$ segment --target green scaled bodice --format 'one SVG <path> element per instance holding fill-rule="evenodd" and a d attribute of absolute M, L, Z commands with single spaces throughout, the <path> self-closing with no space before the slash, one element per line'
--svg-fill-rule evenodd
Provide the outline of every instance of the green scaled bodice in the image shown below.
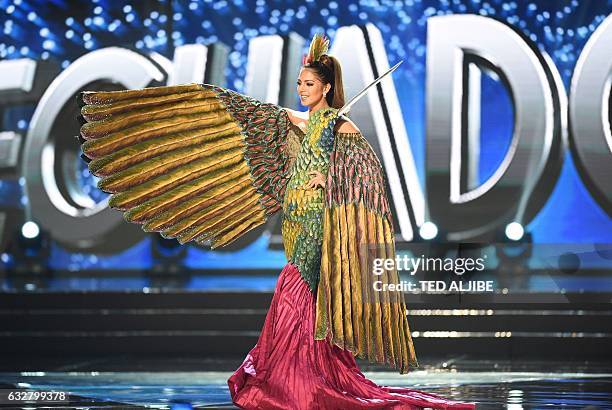
<path fill-rule="evenodd" d="M 311 189 L 304 187 L 312 178 L 309 172 L 317 170 L 326 178 L 328 169 L 330 155 L 333 148 L 334 138 L 334 128 L 337 117 L 337 110 L 332 108 L 325 108 L 317 111 L 310 116 L 300 150 L 295 161 L 286 189 L 283 204 L 282 236 L 287 260 L 297 266 L 303 278 L 308 284 L 311 290 L 315 290 L 318 283 L 321 259 L 322 231 L 322 221 L 325 199 L 325 188 L 318 187 Z"/>

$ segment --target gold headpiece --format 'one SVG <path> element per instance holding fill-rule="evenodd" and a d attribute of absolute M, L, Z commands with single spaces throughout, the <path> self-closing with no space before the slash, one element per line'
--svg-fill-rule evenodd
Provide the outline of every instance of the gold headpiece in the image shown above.
<path fill-rule="evenodd" d="M 303 57 L 302 65 L 310 64 L 314 62 L 318 62 L 323 54 L 327 54 L 329 47 L 329 39 L 325 35 L 317 33 L 314 36 L 311 42 L 308 54 Z"/>

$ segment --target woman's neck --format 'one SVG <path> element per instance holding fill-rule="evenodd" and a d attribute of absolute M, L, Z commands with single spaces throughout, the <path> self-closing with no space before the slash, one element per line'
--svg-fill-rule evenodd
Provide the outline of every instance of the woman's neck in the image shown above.
<path fill-rule="evenodd" d="M 309 116 L 320 110 L 320 109 L 329 108 L 329 106 L 326 101 L 325 98 L 322 98 L 318 103 L 310 107 L 309 106 L 308 113 L 309 111 Z"/>

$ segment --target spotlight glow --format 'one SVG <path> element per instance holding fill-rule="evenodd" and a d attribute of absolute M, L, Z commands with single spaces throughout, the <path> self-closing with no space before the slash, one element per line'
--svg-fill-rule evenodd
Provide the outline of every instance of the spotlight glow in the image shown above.
<path fill-rule="evenodd" d="M 434 239 L 438 234 L 438 229 L 436 225 L 432 222 L 428 221 L 424 223 L 423 223 L 420 228 L 419 230 L 419 234 L 423 239 L 428 240 Z"/>
<path fill-rule="evenodd" d="M 524 229 L 522 225 L 520 223 L 516 222 L 512 222 L 506 226 L 505 231 L 505 235 L 511 240 L 517 241 L 521 239 L 523 237 L 524 233 Z"/>
<path fill-rule="evenodd" d="M 39 227 L 35 222 L 31 221 L 27 221 L 22 225 L 21 232 L 24 237 L 28 239 L 32 239 L 37 237 L 40 233 L 40 231 Z"/>

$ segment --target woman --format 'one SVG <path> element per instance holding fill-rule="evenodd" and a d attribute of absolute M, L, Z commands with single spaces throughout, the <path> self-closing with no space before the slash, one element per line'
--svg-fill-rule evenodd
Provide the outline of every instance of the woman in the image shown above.
<path fill-rule="evenodd" d="M 315 36 L 298 78 L 297 92 L 309 113 L 300 113 L 267 104 L 219 87 L 198 84 L 127 91 L 82 93 L 82 150 L 92 173 L 102 178 L 97 186 L 112 194 L 109 205 L 124 212 L 125 219 L 183 243 L 193 240 L 214 248 L 228 244 L 246 232 L 264 223 L 270 214 L 283 210 L 282 234 L 288 262 L 280 274 L 260 338 L 237 371 L 228 380 L 232 399 L 238 407 L 253 409 L 320 409 L 379 408 L 405 409 L 434 408 L 473 409 L 475 405 L 450 401 L 436 395 L 403 388 L 380 387 L 364 377 L 357 367 L 354 356 L 394 366 L 402 373 L 418 366 L 405 313 L 403 297 L 395 292 L 374 292 L 373 282 L 396 283 L 399 279 L 395 268 L 373 276 L 370 264 L 374 258 L 395 258 L 392 218 L 384 187 L 383 171 L 378 158 L 352 121 L 336 115 L 344 100 L 340 62 L 327 54 L 328 40 L 321 36 Z"/>

